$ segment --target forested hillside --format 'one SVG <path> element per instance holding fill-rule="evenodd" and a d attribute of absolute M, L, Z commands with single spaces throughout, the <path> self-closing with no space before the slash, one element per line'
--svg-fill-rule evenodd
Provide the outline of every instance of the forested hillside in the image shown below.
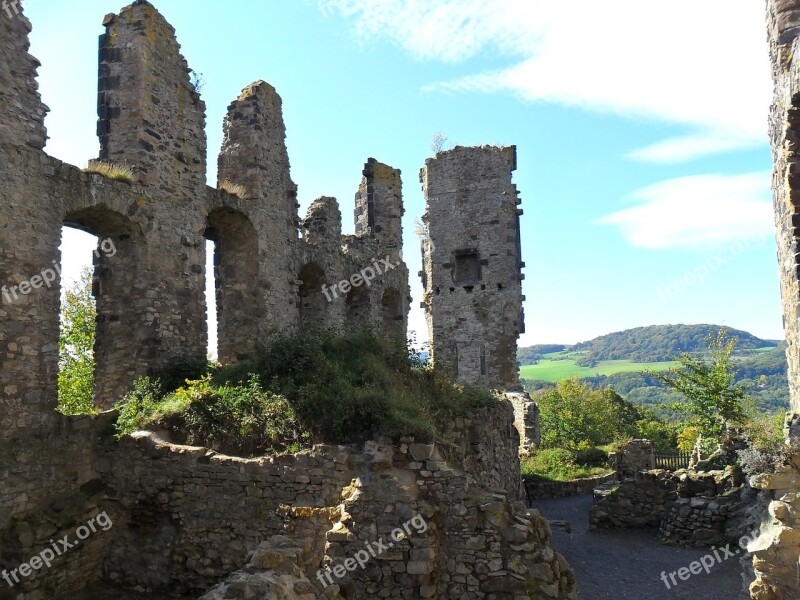
<path fill-rule="evenodd" d="M 656 362 L 672 360 L 676 355 L 685 352 L 691 353 L 705 351 L 709 335 L 715 336 L 720 329 L 724 329 L 730 337 L 738 337 L 736 348 L 738 352 L 777 346 L 777 341 L 763 340 L 747 332 L 715 325 L 657 325 L 637 328 L 609 334 L 574 346 L 572 350 L 586 352 L 583 362 L 587 364 L 604 360 L 629 360 L 639 362 Z"/>
<path fill-rule="evenodd" d="M 611 388 L 629 401 L 654 408 L 662 404 L 675 402 L 679 398 L 655 377 L 642 373 L 648 368 L 667 368 L 669 364 L 651 365 L 655 362 L 670 360 L 683 352 L 694 354 L 705 353 L 708 334 L 715 335 L 721 327 L 710 325 L 673 325 L 644 327 L 611 334 L 570 347 L 558 345 L 538 346 L 520 350 L 520 364 L 539 366 L 523 368 L 523 379 L 528 390 L 534 390 L 553 387 L 556 380 L 576 375 L 585 383 L 596 389 Z M 761 411 L 772 412 L 785 410 L 789 404 L 785 343 L 760 339 L 747 332 L 726 328 L 730 336 L 739 337 L 733 357 L 738 380 L 750 383 L 750 394 Z M 543 382 L 551 373 L 560 375 Z"/>

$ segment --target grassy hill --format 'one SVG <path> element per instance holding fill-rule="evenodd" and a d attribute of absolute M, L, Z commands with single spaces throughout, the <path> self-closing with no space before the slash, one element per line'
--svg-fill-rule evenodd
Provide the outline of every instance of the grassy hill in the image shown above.
<path fill-rule="evenodd" d="M 597 362 L 595 366 L 583 366 L 577 363 L 587 355 L 583 352 L 573 352 L 565 351 L 542 355 L 537 365 L 523 365 L 520 370 L 520 376 L 525 379 L 554 382 L 573 377 L 583 378 L 601 375 L 611 375 L 628 372 L 638 372 L 648 369 L 664 370 L 679 365 L 675 361 L 651 362 L 639 362 L 628 360 L 610 360 Z"/>
<path fill-rule="evenodd" d="M 630 401 L 651 406 L 677 401 L 678 397 L 655 378 L 642 374 L 647 370 L 665 370 L 679 365 L 671 359 L 683 352 L 697 354 L 705 352 L 707 335 L 717 333 L 721 327 L 710 325 L 669 325 L 644 327 L 610 334 L 572 346 L 555 344 L 534 346 L 520 349 L 518 359 L 521 365 L 520 375 L 530 391 L 548 387 L 563 379 L 577 377 L 599 390 L 609 386 Z M 730 336 L 739 338 L 733 357 L 738 374 L 737 379 L 751 384 L 750 395 L 755 399 L 759 408 L 766 411 L 784 410 L 788 405 L 788 386 L 784 343 L 772 340 L 763 340 L 743 331 L 726 328 Z"/>

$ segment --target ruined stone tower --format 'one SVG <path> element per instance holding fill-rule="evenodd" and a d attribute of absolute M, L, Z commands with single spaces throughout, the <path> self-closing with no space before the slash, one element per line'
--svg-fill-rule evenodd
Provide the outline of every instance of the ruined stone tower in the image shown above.
<path fill-rule="evenodd" d="M 524 330 L 521 284 L 522 277 L 519 219 L 521 212 L 517 207 L 521 202 L 510 176 L 516 168 L 516 147 L 457 147 L 427 160 L 420 177 L 427 204 L 425 217 L 430 241 L 423 241 L 423 288 L 432 359 L 436 365 L 450 369 L 457 382 L 511 390 L 520 388 L 516 355 L 518 337 Z"/>

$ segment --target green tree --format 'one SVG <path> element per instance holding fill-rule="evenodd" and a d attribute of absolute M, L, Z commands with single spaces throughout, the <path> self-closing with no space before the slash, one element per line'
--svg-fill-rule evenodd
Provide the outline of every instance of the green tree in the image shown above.
<path fill-rule="evenodd" d="M 637 433 L 637 423 L 642 417 L 637 408 L 624 400 L 611 389 L 595 390 L 573 378 L 559 382 L 555 389 L 544 393 L 536 398 L 540 411 L 540 425 L 542 433 L 542 446 L 546 448 L 566 448 L 574 451 L 583 447 L 604 445 L 625 437 L 634 437 Z"/>
<path fill-rule="evenodd" d="M 95 364 L 93 350 L 95 335 L 96 308 L 92 292 L 92 272 L 85 268 L 75 285 L 67 290 L 62 301 L 59 346 L 58 409 L 65 415 L 83 414 L 96 412 L 93 402 L 94 374 Z"/>
<path fill-rule="evenodd" d="M 671 404 L 666 407 L 689 416 L 689 424 L 698 427 L 704 437 L 716 441 L 721 440 L 731 426 L 741 424 L 746 420 L 742 402 L 747 397 L 748 386 L 742 382 L 736 383 L 736 374 L 731 357 L 738 338 L 729 338 L 726 331 L 720 330 L 715 337 L 711 336 L 707 337 L 708 356 L 696 358 L 685 353 L 675 359 L 682 363 L 680 367 L 674 368 L 665 373 L 648 372 L 687 398 L 685 402 Z"/>

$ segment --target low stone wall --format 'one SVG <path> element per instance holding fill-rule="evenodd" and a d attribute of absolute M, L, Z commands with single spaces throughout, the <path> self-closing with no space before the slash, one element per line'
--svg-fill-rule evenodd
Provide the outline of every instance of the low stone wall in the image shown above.
<path fill-rule="evenodd" d="M 0 588 L 0 600 L 37 600 L 65 598 L 101 578 L 117 586 L 152 593 L 183 593 L 196 597 L 227 578 L 226 597 L 246 597 L 241 571 L 257 547 L 281 534 L 303 549 L 300 567 L 313 589 L 304 588 L 309 597 L 334 598 L 333 586 L 322 586 L 318 569 L 335 568 L 367 544 L 379 540 L 412 518 L 424 519 L 426 527 L 370 561 L 367 567 L 337 579 L 346 598 L 450 598 L 569 599 L 577 597 L 573 573 L 551 545 L 547 521 L 523 508 L 517 435 L 508 401 L 453 421 L 457 442 L 446 451 L 408 438 L 393 446 L 372 441 L 360 446 L 319 446 L 299 454 L 243 459 L 220 455 L 208 449 L 175 445 L 145 431 L 117 440 L 108 430 L 110 417 L 70 420 L 84 429 L 68 443 L 85 445 L 90 479 L 78 478 L 73 489 L 56 488 L 51 504 L 15 514 L 2 529 L 1 567 L 11 570 L 49 546 L 49 538 L 74 537 L 77 528 L 104 513 L 110 524 L 11 590 Z M 292 587 L 306 585 L 302 579 L 296 581 L 292 560 L 271 567 L 267 559 L 263 569 L 292 571 Z M 275 578 L 265 571 L 257 587 Z M 11 473 L 10 486 L 20 481 Z"/>
<path fill-rule="evenodd" d="M 590 530 L 621 528 L 658 528 L 661 543 L 673 545 L 708 546 L 737 541 L 745 532 L 743 528 L 744 513 L 753 500 L 754 493 L 746 486 L 740 471 L 732 466 L 723 470 L 701 472 L 681 471 L 674 473 L 662 470 L 640 472 L 633 478 L 626 479 L 613 489 L 600 489 L 595 492 L 595 503 L 589 514 Z"/>
<path fill-rule="evenodd" d="M 622 478 L 635 476 L 638 472 L 655 469 L 655 456 L 653 446 L 651 441 L 646 439 L 636 439 L 629 442 L 617 451 L 609 454 L 610 465 L 615 469 L 618 475 Z"/>
<path fill-rule="evenodd" d="M 599 475 L 594 477 L 563 482 L 542 483 L 530 482 L 525 483 L 529 499 L 551 499 L 586 494 L 590 493 L 599 486 L 617 480 L 617 474 L 614 472 L 604 475 Z"/>
<path fill-rule="evenodd" d="M 800 587 L 800 577 L 798 577 L 798 564 L 800 564 L 800 494 L 796 490 L 800 489 L 800 453 L 796 453 L 788 465 L 776 473 L 758 475 L 750 479 L 751 487 L 762 491 L 764 508 L 760 530 L 756 538 L 747 549 L 754 554 L 753 562 L 755 579 L 750 587 L 751 597 L 755 600 L 768 600 L 796 598 Z M 796 425 L 800 420 L 795 415 L 790 421 Z"/>

